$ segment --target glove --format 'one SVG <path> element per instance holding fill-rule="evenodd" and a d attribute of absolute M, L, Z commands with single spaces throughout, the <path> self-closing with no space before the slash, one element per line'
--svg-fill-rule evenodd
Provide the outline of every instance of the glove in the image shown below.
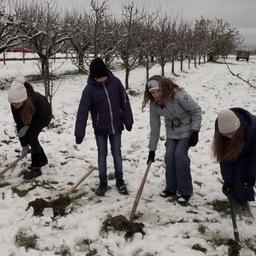
<path fill-rule="evenodd" d="M 133 130 L 132 129 L 132 126 L 128 126 L 130 125 L 126 126 L 126 130 L 129 131 Z"/>
<path fill-rule="evenodd" d="M 228 183 L 224 182 L 223 186 L 222 187 L 222 192 L 227 196 L 229 196 L 232 192 L 232 185 Z"/>
<path fill-rule="evenodd" d="M 30 151 L 30 149 L 28 145 L 24 146 L 23 145 L 21 152 L 21 156 L 26 156 Z"/>
<path fill-rule="evenodd" d="M 245 184 L 249 187 L 254 187 L 255 185 L 255 177 L 251 176 L 248 176 L 245 182 Z"/>
<path fill-rule="evenodd" d="M 25 136 L 27 132 L 30 127 L 29 125 L 26 125 L 22 127 L 18 132 L 18 137 L 21 138 Z"/>
<path fill-rule="evenodd" d="M 195 146 L 198 142 L 198 137 L 199 131 L 193 131 L 189 138 L 189 142 L 188 143 L 190 147 L 191 147 Z"/>
<path fill-rule="evenodd" d="M 76 137 L 76 144 L 81 144 L 84 138 L 85 137 Z"/>
<path fill-rule="evenodd" d="M 155 156 L 155 151 L 149 151 L 147 163 L 148 165 L 149 161 L 154 162 Z"/>

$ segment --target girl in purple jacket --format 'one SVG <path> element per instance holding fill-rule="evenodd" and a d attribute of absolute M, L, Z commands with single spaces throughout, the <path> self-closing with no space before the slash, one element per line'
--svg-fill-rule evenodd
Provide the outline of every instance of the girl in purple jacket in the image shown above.
<path fill-rule="evenodd" d="M 107 155 L 107 143 L 109 139 L 111 147 L 111 151 L 114 161 L 116 184 L 118 191 L 122 194 L 127 194 L 128 192 L 123 179 L 121 147 L 121 133 L 125 126 L 126 130 L 131 131 L 133 123 L 133 117 L 129 99 L 121 82 L 118 78 L 114 76 L 110 70 L 106 66 L 101 58 L 97 57 L 90 63 L 90 74 L 86 86 L 83 91 L 78 110 L 75 127 L 76 144 L 81 144 L 84 138 L 88 115 L 90 111 L 98 150 L 98 165 L 100 182 L 98 187 L 95 192 L 97 195 L 104 196 L 108 188 L 107 175 L 107 165 L 106 161 Z"/>

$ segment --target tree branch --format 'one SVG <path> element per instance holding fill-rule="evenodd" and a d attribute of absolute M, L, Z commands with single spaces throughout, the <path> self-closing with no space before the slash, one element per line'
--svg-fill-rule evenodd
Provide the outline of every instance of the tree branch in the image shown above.
<path fill-rule="evenodd" d="M 239 73 L 235 74 L 230 68 L 227 62 L 226 63 L 226 59 L 224 59 L 224 61 L 230 73 L 234 76 L 235 76 L 241 80 L 249 85 L 251 86 L 249 87 L 252 87 L 256 89 L 256 86 L 250 83 L 249 80 L 246 80 L 239 75 Z"/>

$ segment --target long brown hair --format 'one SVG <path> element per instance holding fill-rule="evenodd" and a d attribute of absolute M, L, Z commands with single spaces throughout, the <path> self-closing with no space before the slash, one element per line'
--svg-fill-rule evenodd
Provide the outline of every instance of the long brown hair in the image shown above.
<path fill-rule="evenodd" d="M 30 97 L 28 97 L 23 103 L 23 104 L 20 111 L 20 117 L 22 121 L 25 125 L 31 124 L 32 118 L 35 111 L 35 107 Z"/>
<path fill-rule="evenodd" d="M 180 90 L 181 88 L 170 79 L 163 76 L 157 75 L 153 75 L 155 76 L 150 77 L 148 81 L 153 80 L 159 81 L 158 82 L 162 91 L 161 96 L 162 96 L 161 101 L 164 105 L 167 102 L 168 98 L 174 99 L 175 93 L 174 89 L 176 89 Z M 145 90 L 144 93 L 144 97 L 142 105 L 142 110 L 143 110 L 149 101 L 154 103 L 154 99 L 151 93 L 150 93 L 146 84 Z"/>
<path fill-rule="evenodd" d="M 219 162 L 224 161 L 232 161 L 236 159 L 239 155 L 240 154 L 243 147 L 244 141 L 244 130 L 242 126 L 236 131 L 236 132 L 232 138 L 230 139 L 220 134 L 219 130 L 215 129 L 214 137 L 212 147 L 213 155 L 215 159 Z"/>

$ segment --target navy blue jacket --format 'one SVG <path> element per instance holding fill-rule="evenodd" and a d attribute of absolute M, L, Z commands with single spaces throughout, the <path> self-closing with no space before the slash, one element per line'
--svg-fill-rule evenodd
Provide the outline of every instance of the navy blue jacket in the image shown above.
<path fill-rule="evenodd" d="M 249 176 L 256 178 L 256 116 L 250 114 L 247 110 L 240 108 L 231 108 L 239 118 L 241 125 L 244 129 L 244 144 L 240 154 L 234 161 L 226 161 L 220 162 L 221 173 L 224 181 L 232 186 L 233 190 L 232 194 L 240 203 L 244 203 L 248 201 L 254 201 L 254 191 L 252 187 L 248 187 L 244 185 L 246 182 Z"/>
<path fill-rule="evenodd" d="M 93 78 L 89 77 L 87 81 L 87 84 L 83 91 L 78 110 L 77 115 L 75 127 L 75 136 L 78 138 L 84 138 L 87 121 L 89 111 L 91 114 L 92 122 L 95 134 L 107 135 L 120 134 L 124 128 L 124 125 L 129 132 L 132 128 L 133 122 L 133 117 L 129 99 L 122 84 L 120 80 L 116 77 L 109 71 L 108 77 L 107 81 L 103 84 L 99 84 Z"/>

